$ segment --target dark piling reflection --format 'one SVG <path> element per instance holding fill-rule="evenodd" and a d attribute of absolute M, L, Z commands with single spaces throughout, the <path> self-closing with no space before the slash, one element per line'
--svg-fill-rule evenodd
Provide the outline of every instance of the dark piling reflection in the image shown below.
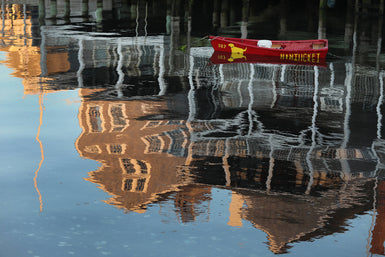
<path fill-rule="evenodd" d="M 239 14 L 234 10 L 232 1 L 216 1 L 185 5 L 178 1 L 168 1 L 161 20 L 149 34 L 149 14 L 153 13 L 158 5 L 149 1 L 122 1 L 122 9 L 114 9 L 118 18 L 130 21 L 122 34 L 131 33 L 133 37 L 121 36 L 108 32 L 97 34 L 86 25 L 78 27 L 45 26 L 46 3 L 39 0 L 39 5 L 31 7 L 30 15 L 21 15 L 22 5 L 3 6 L 3 13 L 19 9 L 17 18 L 3 18 L 2 50 L 7 56 L 5 63 L 15 70 L 14 76 L 23 79 L 26 94 L 48 93 L 60 90 L 78 90 L 81 101 L 78 118 L 82 132 L 75 143 L 79 156 L 102 163 L 98 170 L 88 172 L 86 179 L 111 195 L 105 202 L 125 211 L 145 212 L 152 205 L 173 202 L 173 210 L 166 210 L 162 215 L 176 218 L 181 222 L 204 222 L 209 219 L 213 188 L 224 188 L 231 192 L 228 226 L 241 226 L 247 221 L 268 234 L 269 248 L 273 253 L 287 253 L 292 242 L 309 241 L 346 230 L 348 220 L 373 210 L 377 216 L 370 240 L 370 253 L 383 254 L 384 230 L 383 176 L 385 151 L 383 137 L 383 86 L 384 72 L 380 65 L 365 65 L 369 52 L 373 54 L 373 43 L 364 50 L 370 40 L 355 37 L 360 28 L 356 22 L 361 16 L 347 17 L 342 50 L 354 49 L 349 58 L 332 59 L 325 64 L 315 63 L 274 64 L 268 63 L 236 63 L 224 65 L 211 65 L 207 48 L 192 47 L 191 41 L 197 6 L 207 6 L 204 11 L 212 14 L 211 24 L 218 31 L 228 33 L 232 24 L 242 21 L 237 34 L 247 37 L 256 24 L 248 25 L 253 20 L 269 21 L 273 9 L 282 11 L 276 38 L 289 34 L 287 23 L 286 1 L 280 1 L 256 12 L 256 6 L 250 1 L 242 1 L 244 7 Z M 95 1 L 95 31 L 109 28 L 106 17 L 111 14 L 102 1 Z M 321 37 L 327 36 L 325 6 L 320 6 L 317 29 L 308 28 Z M 51 1 L 50 15 L 52 19 L 58 16 L 57 1 Z M 81 13 L 84 18 L 92 11 L 85 1 L 81 1 Z M 62 17 L 71 17 L 70 3 L 66 0 Z M 178 50 L 184 39 L 188 43 L 186 52 Z M 381 39 L 382 33 L 371 33 L 372 40 Z M 159 29 L 160 23 L 163 34 L 150 36 Z M 381 52 L 376 48 L 376 59 L 380 58 Z M 21 31 L 25 31 L 21 37 L 13 37 Z"/>

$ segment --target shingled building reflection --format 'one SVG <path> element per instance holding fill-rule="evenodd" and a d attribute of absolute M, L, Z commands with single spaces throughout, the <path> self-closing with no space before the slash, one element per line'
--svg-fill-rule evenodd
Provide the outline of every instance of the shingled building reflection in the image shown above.
<path fill-rule="evenodd" d="M 101 169 L 89 173 L 87 180 L 97 184 L 104 190 L 114 196 L 107 202 L 118 207 L 140 212 L 144 210 L 147 204 L 157 201 L 158 195 L 178 190 L 178 186 L 184 185 L 184 181 L 179 179 L 176 170 L 185 163 L 185 147 L 188 143 L 188 133 L 184 120 L 147 120 L 139 119 L 143 116 L 160 114 L 168 109 L 165 102 L 139 101 L 83 101 L 79 113 L 79 121 L 83 131 L 76 143 L 80 156 L 101 162 Z M 95 90 L 81 89 L 80 93 L 82 97 Z"/>

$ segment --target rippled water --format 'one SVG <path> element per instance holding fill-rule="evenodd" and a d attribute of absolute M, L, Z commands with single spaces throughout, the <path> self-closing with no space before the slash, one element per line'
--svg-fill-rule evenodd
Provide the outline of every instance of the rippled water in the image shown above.
<path fill-rule="evenodd" d="M 240 9 L 231 1 L 172 1 L 167 6 L 166 1 L 122 1 L 100 5 L 101 1 L 90 1 L 88 6 L 76 0 L 66 7 L 65 2 L 45 1 L 13 4 L 1 1 L 0 132 L 1 151 L 0 186 L 3 198 L 1 202 L 0 256 L 275 256 L 361 256 L 384 255 L 385 183 L 383 179 L 385 149 L 383 126 L 383 71 L 382 15 L 377 15 L 379 8 L 358 8 L 330 1 L 324 10 L 315 2 L 272 1 L 259 5 L 245 1 Z M 205 36 L 209 34 L 256 38 L 273 38 L 297 39 L 322 37 L 329 39 L 329 54 L 325 62 L 292 64 L 248 61 L 220 64 Z"/>

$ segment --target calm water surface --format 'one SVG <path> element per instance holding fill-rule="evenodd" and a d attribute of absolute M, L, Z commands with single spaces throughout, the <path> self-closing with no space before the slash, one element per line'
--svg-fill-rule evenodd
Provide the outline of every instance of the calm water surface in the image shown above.
<path fill-rule="evenodd" d="M 113 1 L 88 1 L 88 5 L 78 1 L 40 1 L 14 4 L 1 1 L 0 104 L 0 137 L 1 147 L 0 190 L 3 196 L 0 206 L 0 257 L 46 256 L 367 256 L 384 255 L 385 227 L 385 207 L 383 101 L 384 84 L 383 21 L 378 6 L 363 8 L 331 1 L 322 9 L 317 1 L 271 1 L 265 4 L 243 2 L 242 7 L 231 1 Z M 209 34 L 251 38 L 292 39 L 327 38 L 330 46 L 327 61 L 292 64 L 278 63 L 253 63 L 216 56 L 205 37 Z M 218 59 L 232 63 L 217 64 Z"/>

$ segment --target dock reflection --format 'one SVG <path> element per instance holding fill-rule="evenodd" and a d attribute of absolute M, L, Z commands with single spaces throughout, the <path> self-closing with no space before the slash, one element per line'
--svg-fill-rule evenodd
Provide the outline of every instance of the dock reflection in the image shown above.
<path fill-rule="evenodd" d="M 324 76 L 336 76 L 331 69 L 318 70 L 314 67 L 300 66 L 271 66 L 246 64 L 220 72 L 218 66 L 211 67 L 211 72 L 205 67 L 206 75 L 189 80 L 191 86 L 189 90 L 157 96 L 153 100 L 125 94 L 125 100 L 102 100 L 106 89 L 80 89 L 80 94 L 83 99 L 78 118 L 83 131 L 75 144 L 82 157 L 99 161 L 103 164 L 99 170 L 90 172 L 88 179 L 113 196 L 105 202 L 128 211 L 144 212 L 149 205 L 174 200 L 176 214 L 181 222 L 191 222 L 209 219 L 209 205 L 212 187 L 223 187 L 232 190 L 232 198 L 229 208 L 229 226 L 242 226 L 242 220 L 248 221 L 268 234 L 270 249 L 277 254 L 286 252 L 290 243 L 310 240 L 317 237 L 344 231 L 348 219 L 371 210 L 373 197 L 371 188 L 375 187 L 375 179 L 382 171 L 382 140 L 375 135 L 369 135 L 364 144 L 355 142 L 355 130 L 349 127 L 356 116 L 345 104 L 373 100 L 378 101 L 382 96 L 366 98 L 352 92 L 343 93 L 351 89 L 336 84 L 331 85 Z M 372 113 L 380 119 L 381 102 L 373 103 Z M 335 63 L 334 68 L 346 68 L 345 76 L 352 76 L 350 67 Z M 371 123 L 381 136 L 381 121 L 374 119 Z M 290 85 L 294 78 L 306 84 Z M 216 81 L 223 83 L 216 86 L 210 85 Z M 336 82 L 348 80 L 334 77 Z M 201 63 L 198 56 L 195 64 Z M 295 120 L 292 115 L 302 117 Z M 191 64 L 191 69 L 199 67 Z"/>
<path fill-rule="evenodd" d="M 268 234 L 270 250 L 276 253 L 285 253 L 291 243 L 345 231 L 348 219 L 371 210 L 373 197 L 371 188 L 375 187 L 375 178 L 382 174 L 383 148 L 381 126 L 381 76 L 376 84 L 371 83 L 371 90 L 378 91 L 380 95 L 367 97 L 361 94 L 360 74 L 355 73 L 356 90 L 352 90 L 347 83 L 342 85 L 336 81 L 345 83 L 353 78 L 352 66 L 336 63 L 327 69 L 302 66 L 272 66 L 243 64 L 227 68 L 218 66 L 204 66 L 204 72 L 198 72 L 203 57 L 197 57 L 190 65 L 190 77 L 185 78 L 191 89 L 158 96 L 151 100 L 142 100 L 146 95 L 129 95 L 122 90 L 126 100 L 101 100 L 107 90 L 93 89 L 81 89 L 80 94 L 83 100 L 78 119 L 84 131 L 77 141 L 78 152 L 84 157 L 100 161 L 103 167 L 90 173 L 88 179 L 113 196 L 105 202 L 128 211 L 144 212 L 147 206 L 173 200 L 179 222 L 208 221 L 212 186 L 232 189 L 232 198 L 229 208 L 229 226 L 242 226 L 242 221 L 248 221 Z M 372 112 L 374 119 L 369 122 L 368 129 L 378 132 L 365 135 L 356 135 L 355 128 L 350 126 L 362 115 L 352 107 L 363 102 L 372 106 L 367 112 Z M 372 246 L 377 248 L 383 231 L 379 228 L 383 213 L 378 208 Z M 365 139 L 365 142 L 355 142 L 356 138 Z M 340 78 L 337 74 L 345 74 L 345 79 Z M 334 85 L 327 78 L 333 77 Z M 205 75 L 193 76 L 194 72 Z M 380 186 L 376 193 L 382 194 Z"/>

